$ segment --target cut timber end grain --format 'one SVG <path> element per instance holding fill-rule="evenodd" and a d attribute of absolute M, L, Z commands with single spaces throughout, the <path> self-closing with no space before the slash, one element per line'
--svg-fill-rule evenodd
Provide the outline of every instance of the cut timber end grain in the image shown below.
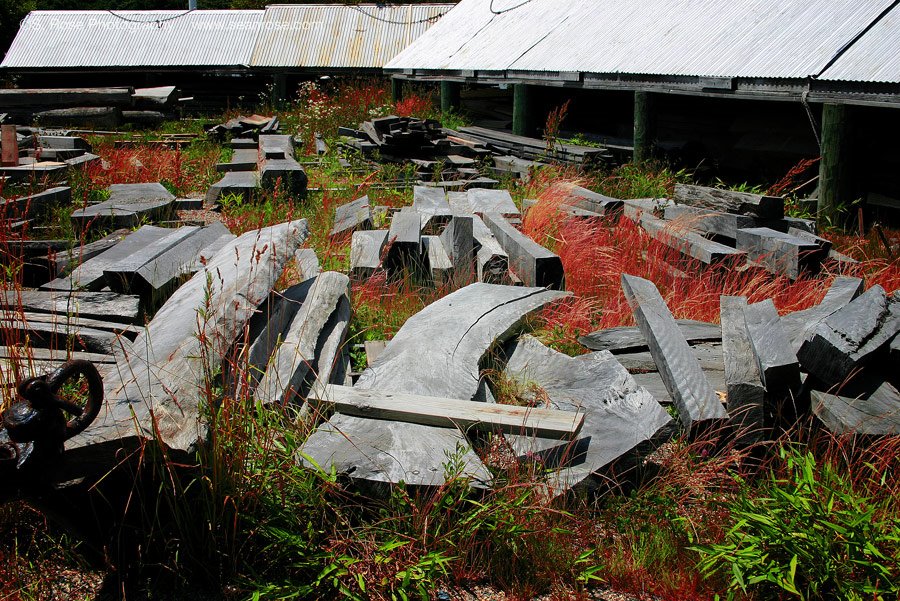
<path fill-rule="evenodd" d="M 801 384 L 799 363 L 796 356 L 791 349 L 790 343 L 777 311 L 771 299 L 744 307 L 744 316 L 748 333 L 765 390 L 766 407 L 770 414 L 788 418 L 795 417 L 795 404 Z"/>
<path fill-rule="evenodd" d="M 364 278 L 369 276 L 382 265 L 382 253 L 388 239 L 388 230 L 367 230 L 353 232 L 351 240 L 351 273 L 356 278 Z"/>
<path fill-rule="evenodd" d="M 727 391 L 727 407 L 731 422 L 734 426 L 740 441 L 752 443 L 761 440 L 765 437 L 765 419 L 764 404 L 765 390 L 744 315 L 747 306 L 746 297 L 721 296 L 720 301 L 720 309 L 722 329 L 722 340 Z"/>
<path fill-rule="evenodd" d="M 677 202 L 697 207 L 716 210 L 768 219 L 781 219 L 784 215 L 784 199 L 780 197 L 773 197 L 744 192 L 737 192 L 699 186 L 680 184 L 676 184 L 674 197 Z"/>
<path fill-rule="evenodd" d="M 886 350 L 889 341 L 900 332 L 900 290 L 889 297 L 881 286 L 875 285 L 863 294 L 818 324 L 811 337 L 802 344 L 799 353 L 800 360 L 807 371 L 829 386 L 839 384 L 849 378 L 857 368 L 866 365 L 880 350 Z"/>
<path fill-rule="evenodd" d="M 485 223 L 508 255 L 510 269 L 520 278 L 524 285 L 560 289 L 564 288 L 564 275 L 563 266 L 559 257 L 534 241 L 511 225 L 503 216 L 495 213 L 485 213 L 483 217 Z"/>
<path fill-rule="evenodd" d="M 692 431 L 710 422 L 716 422 L 727 417 L 718 397 L 700 368 L 692 352 L 660 294 L 652 282 L 638 277 L 622 274 L 623 290 L 638 324 L 648 343 L 651 354 L 678 410 L 679 416 L 686 429 Z"/>
<path fill-rule="evenodd" d="M 336 207 L 334 221 L 334 225 L 329 236 L 335 236 L 349 231 L 353 231 L 359 229 L 370 229 L 373 225 L 373 218 L 371 205 L 368 196 L 364 196 L 349 203 Z"/>

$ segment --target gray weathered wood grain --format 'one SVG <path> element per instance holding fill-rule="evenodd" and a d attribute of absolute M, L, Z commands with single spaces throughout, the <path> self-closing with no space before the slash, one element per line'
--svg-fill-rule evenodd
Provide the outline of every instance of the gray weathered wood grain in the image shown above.
<path fill-rule="evenodd" d="M 726 404 L 730 420 L 735 429 L 738 440 L 743 443 L 751 443 L 765 439 L 766 434 L 765 407 L 765 388 L 744 315 L 747 305 L 746 297 L 721 296 L 720 301 L 720 315 L 727 395 Z"/>
<path fill-rule="evenodd" d="M 140 316 L 140 299 L 136 296 L 122 295 L 111 292 L 84 292 L 24 290 L 19 291 L 4 290 L 0 292 L 0 307 L 7 310 L 19 310 L 62 315 L 72 315 L 84 318 L 110 320 L 126 323 L 138 323 Z"/>
<path fill-rule="evenodd" d="M 564 490 L 586 482 L 603 467 L 634 451 L 648 452 L 664 440 L 670 432 L 671 418 L 646 390 L 638 386 L 633 377 L 607 352 L 599 352 L 572 358 L 548 348 L 528 334 L 507 345 L 506 353 L 509 358 L 503 375 L 525 385 L 537 385 L 546 395 L 552 408 L 567 411 L 583 411 L 585 415 L 584 425 L 576 439 L 562 442 L 520 433 L 507 437 L 518 456 L 528 455 L 540 459 L 546 468 L 558 470 L 547 478 L 554 490 Z"/>
<path fill-rule="evenodd" d="M 555 300 L 565 297 L 564 293 L 532 288 L 518 288 L 486 284 L 471 284 L 433 303 L 407 321 L 371 367 L 363 372 L 356 387 L 472 401 L 479 390 L 480 363 L 493 345 L 510 337 L 524 316 Z M 334 469 L 353 478 L 379 482 L 406 482 L 410 484 L 438 485 L 444 481 L 448 456 L 459 456 L 464 475 L 483 483 L 491 480 L 491 475 L 471 449 L 464 435 L 459 430 L 354 417 L 337 413 L 313 433 L 303 447 L 307 463 L 311 460 L 325 469 Z"/>
<path fill-rule="evenodd" d="M 206 436 L 207 428 L 199 409 L 206 400 L 206 381 L 216 370 L 251 316 L 266 298 L 291 257 L 308 235 L 306 220 L 300 220 L 248 232 L 231 242 L 211 259 L 205 267 L 174 293 L 130 348 L 128 354 L 105 379 L 105 408 L 90 428 L 66 443 L 75 462 L 81 449 L 86 456 L 95 457 L 100 447 L 114 453 L 115 449 L 141 439 L 157 438 L 174 451 L 189 452 Z"/>
<path fill-rule="evenodd" d="M 800 367 L 796 354 L 792 351 L 787 334 L 772 300 L 768 299 L 761 302 L 747 305 L 743 310 L 747 331 L 766 392 L 766 403 L 770 411 L 777 413 L 781 410 L 783 403 L 796 399 L 800 386 Z"/>
<path fill-rule="evenodd" d="M 676 184 L 674 198 L 678 202 L 697 207 L 753 216 L 768 219 L 781 219 L 784 215 L 784 199 L 780 197 L 765 196 L 746 192 L 738 192 L 685 184 Z"/>
<path fill-rule="evenodd" d="M 689 432 L 708 423 L 719 421 L 726 417 L 725 410 L 701 369 L 660 294 L 652 282 L 638 277 L 622 274 L 623 290 L 637 322 L 648 343 L 649 349 L 678 411 L 682 423 Z"/>
<path fill-rule="evenodd" d="M 747 253 L 748 259 L 762 266 L 768 271 L 775 274 L 783 274 L 792 279 L 796 279 L 804 271 L 817 272 L 820 263 L 827 253 L 816 242 L 794 236 L 764 227 L 738 229 L 736 237 L 736 248 Z"/>
<path fill-rule="evenodd" d="M 623 326 L 604 329 L 582 336 L 578 340 L 580 344 L 593 351 L 608 350 L 614 354 L 627 353 L 633 353 L 647 350 L 647 343 L 639 327 L 633 326 Z M 720 327 L 715 324 L 693 320 L 683 319 L 677 319 L 676 324 L 689 344 L 694 344 L 721 340 L 722 334 Z"/>
<path fill-rule="evenodd" d="M 665 221 L 652 216 L 648 213 L 641 213 L 640 224 L 649 235 L 656 240 L 688 257 L 695 259 L 705 264 L 710 265 L 726 261 L 738 261 L 745 256 L 744 252 L 706 238 L 699 233 L 674 223 Z"/>
<path fill-rule="evenodd" d="M 664 219 L 671 221 L 678 221 L 681 226 L 708 234 L 712 234 L 732 239 L 736 238 L 738 229 L 757 227 L 759 220 L 754 217 L 695 207 L 688 205 L 670 205 L 664 209 Z"/>
<path fill-rule="evenodd" d="M 472 283 L 475 275 L 475 241 L 473 235 L 473 216 L 454 214 L 439 237 L 452 263 L 454 282 L 461 286 Z"/>
<path fill-rule="evenodd" d="M 283 338 L 276 348 L 269 362 L 254 394 L 254 398 L 260 403 L 288 403 L 303 394 L 303 384 L 311 370 L 315 370 L 315 354 L 321 333 L 342 299 L 349 295 L 349 279 L 346 275 L 336 272 L 324 272 L 315 279 L 303 303 L 284 332 Z"/>
<path fill-rule="evenodd" d="M 353 232 L 351 240 L 351 273 L 353 277 L 359 279 L 371 276 L 373 272 L 382 267 L 382 256 L 390 233 L 386 230 L 363 230 Z"/>
<path fill-rule="evenodd" d="M 522 214 L 516 206 L 510 194 L 507 190 L 494 190 L 479 188 L 469 189 L 466 193 L 469 206 L 472 213 L 480 214 L 489 213 L 495 213 L 507 216 L 517 216 Z"/>
<path fill-rule="evenodd" d="M 508 256 L 510 269 L 520 278 L 524 285 L 560 289 L 564 289 L 564 270 L 560 258 L 515 228 L 501 214 L 485 212 L 483 216 L 484 223 L 489 228 Z"/>
<path fill-rule="evenodd" d="M 829 386 L 841 383 L 850 377 L 856 369 L 867 364 L 883 349 L 886 353 L 889 342 L 900 330 L 900 290 L 889 297 L 880 285 L 876 285 L 819 323 L 810 338 L 803 343 L 798 354 L 804 369 Z"/>
<path fill-rule="evenodd" d="M 838 435 L 842 435 L 850 433 L 875 436 L 894 436 L 900 434 L 900 393 L 894 385 L 885 381 L 876 381 L 868 384 L 865 391 L 859 391 L 858 396 L 849 391 L 841 391 L 835 395 L 815 390 L 811 391 L 812 409 L 817 418 L 832 432 Z"/>
<path fill-rule="evenodd" d="M 860 295 L 864 289 L 863 279 L 843 276 L 838 276 L 834 280 L 822 301 L 817 305 L 807 309 L 786 314 L 780 319 L 791 341 L 792 350 L 797 353 L 803 343 L 812 333 L 819 323 Z"/>
<path fill-rule="evenodd" d="M 359 229 L 371 229 L 373 225 L 373 221 L 372 208 L 367 195 L 345 204 L 335 207 L 334 225 L 329 235 L 334 236 Z"/>

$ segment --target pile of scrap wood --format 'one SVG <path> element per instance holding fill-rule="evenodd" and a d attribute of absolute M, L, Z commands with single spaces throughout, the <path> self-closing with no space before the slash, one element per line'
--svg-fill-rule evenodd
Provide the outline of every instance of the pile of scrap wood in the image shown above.
<path fill-rule="evenodd" d="M 36 180 L 59 181 L 65 179 L 69 169 L 74 167 L 79 168 L 86 164 L 99 160 L 98 156 L 91 153 L 91 146 L 82 138 L 74 136 L 50 134 L 41 129 L 11 125 L 3 125 L 0 143 L 2 154 L 2 165 L 0 165 L 0 178 L 4 178 L 11 183 Z"/>
<path fill-rule="evenodd" d="M 856 262 L 832 249 L 831 242 L 817 235 L 815 220 L 789 217 L 784 214 L 784 198 L 689 185 L 676 184 L 673 199 L 613 199 L 569 183 L 558 183 L 547 194 L 559 200 L 561 210 L 571 215 L 581 217 L 597 217 L 609 214 L 611 209 L 623 209 L 625 215 L 639 224 L 651 237 L 676 251 L 683 259 L 676 267 L 696 262 L 706 265 L 726 265 L 737 268 L 745 264 L 759 267 L 771 273 L 795 279 L 802 274 L 816 274 L 825 260 L 851 264 Z"/>
<path fill-rule="evenodd" d="M 173 85 L 153 88 L 135 89 L 128 87 L 44 89 L 27 89 L 13 88 L 0 90 L 0 113 L 7 113 L 7 120 L 13 123 L 29 124 L 35 121 L 44 126 L 76 126 L 97 129 L 112 129 L 126 123 L 145 126 L 154 126 L 174 116 L 172 112 L 177 98 L 177 90 Z"/>
<path fill-rule="evenodd" d="M 368 158 L 377 154 L 379 159 L 392 162 L 412 162 L 416 167 L 416 174 L 421 184 L 434 185 L 446 182 L 445 187 L 452 187 L 452 182 L 461 182 L 459 189 L 474 187 L 492 187 L 496 182 L 491 178 L 482 176 L 482 172 L 500 176 L 510 175 L 528 180 L 532 168 L 551 163 L 560 163 L 581 167 L 588 167 L 613 163 L 613 156 L 605 149 L 555 143 L 549 147 L 546 141 L 477 127 L 464 127 L 458 131 L 442 128 L 437 121 L 393 116 L 386 116 L 361 123 L 356 129 L 345 127 L 339 128 L 344 146 L 355 149 Z"/>
<path fill-rule="evenodd" d="M 474 281 L 493 283 L 512 283 L 561 289 L 565 280 L 560 258 L 535 242 L 516 228 L 520 212 L 506 190 L 471 189 L 466 192 L 446 192 L 440 188 L 417 186 L 414 190 L 414 205 L 392 212 L 389 229 L 373 230 L 374 212 L 367 196 L 336 208 L 332 237 L 351 233 L 351 274 L 357 278 L 365 278 L 382 269 L 391 274 L 406 270 L 419 271 L 436 284 L 451 282 L 465 284 Z"/>
<path fill-rule="evenodd" d="M 280 130 L 280 122 L 277 116 L 268 117 L 255 114 L 250 116 L 239 116 L 228 120 L 227 122 L 205 127 L 208 138 L 221 142 L 237 138 L 255 138 L 260 134 L 275 134 Z"/>
<path fill-rule="evenodd" d="M 260 128 L 255 137 L 231 137 L 230 145 L 234 149 L 230 163 L 217 164 L 217 171 L 225 173 L 222 179 L 212 185 L 206 195 L 207 202 L 214 202 L 226 195 L 237 195 L 245 201 L 255 197 L 261 187 L 270 190 L 281 187 L 293 195 L 302 197 L 306 193 L 308 180 L 305 170 L 295 158 L 293 140 L 291 136 L 272 133 L 264 133 Z"/>

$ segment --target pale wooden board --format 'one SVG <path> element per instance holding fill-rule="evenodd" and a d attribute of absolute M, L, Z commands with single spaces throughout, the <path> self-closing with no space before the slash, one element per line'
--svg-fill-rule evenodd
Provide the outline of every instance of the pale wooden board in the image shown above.
<path fill-rule="evenodd" d="M 430 426 L 449 428 L 458 428 L 464 431 L 474 430 L 569 440 L 578 434 L 584 423 L 584 412 L 513 406 L 392 392 L 372 389 L 363 389 L 332 385 L 328 385 L 323 389 L 311 391 L 310 401 L 315 400 L 324 408 L 333 409 L 347 415 L 385 420 L 392 420 Z"/>

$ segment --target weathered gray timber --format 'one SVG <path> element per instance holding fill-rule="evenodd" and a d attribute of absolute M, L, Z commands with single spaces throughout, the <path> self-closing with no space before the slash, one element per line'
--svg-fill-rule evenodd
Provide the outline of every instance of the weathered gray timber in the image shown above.
<path fill-rule="evenodd" d="M 37 323 L 44 324 L 50 324 L 64 328 L 76 329 L 87 328 L 109 332 L 120 335 L 132 341 L 145 329 L 141 326 L 99 319 L 93 319 L 74 315 L 42 313 L 27 311 L 17 311 L 13 312 L 0 312 L 0 319 L 5 323 L 18 320 L 31 324 Z"/>
<path fill-rule="evenodd" d="M 175 451 L 190 452 L 207 436 L 199 408 L 206 397 L 206 380 L 218 367 L 251 316 L 267 296 L 293 254 L 309 233 L 304 219 L 245 233 L 223 248 L 204 268 L 178 289 L 148 325 L 147 332 L 136 339 L 131 351 L 105 379 L 105 407 L 92 427 L 66 443 L 71 460 L 78 461 L 79 452 L 96 457 L 98 449 L 108 449 L 107 461 L 114 460 L 116 449 L 142 438 L 155 438 Z"/>
<path fill-rule="evenodd" d="M 816 220 L 812 219 L 786 216 L 781 219 L 766 222 L 767 227 L 788 233 L 793 233 L 789 230 L 797 230 L 816 235 L 818 231 Z"/>
<path fill-rule="evenodd" d="M 110 194 L 109 199 L 101 203 L 73 211 L 70 218 L 78 232 L 90 228 L 133 228 L 146 221 L 165 221 L 175 218 L 175 197 L 159 183 L 145 183 L 143 184 L 114 184 L 109 187 Z"/>
<path fill-rule="evenodd" d="M 194 228 L 183 235 L 171 237 L 174 243 L 152 258 L 142 262 L 141 252 L 135 255 L 103 273 L 109 287 L 115 291 L 140 295 L 153 306 L 160 304 L 181 279 L 199 270 L 203 262 L 209 260 L 226 244 L 235 238 L 220 221 L 202 228 Z M 184 231 L 192 226 L 178 228 Z"/>
<path fill-rule="evenodd" d="M 783 413 L 785 403 L 794 403 L 801 384 L 799 363 L 796 354 L 792 351 L 788 337 L 772 300 L 768 299 L 761 302 L 748 305 L 744 308 L 744 317 L 748 333 L 766 392 L 766 401 L 767 409 L 776 415 Z"/>
<path fill-rule="evenodd" d="M 807 309 L 786 314 L 780 319 L 791 341 L 791 347 L 794 353 L 798 352 L 804 341 L 808 339 L 819 323 L 860 295 L 864 289 L 863 279 L 843 276 L 838 276 L 834 280 L 825 295 L 822 301 L 817 305 Z"/>
<path fill-rule="evenodd" d="M 479 216 L 472 216 L 473 236 L 476 243 L 476 275 L 480 282 L 502 284 L 509 282 L 509 257 L 496 238 Z"/>
<path fill-rule="evenodd" d="M 46 215 L 52 207 L 67 206 L 71 204 L 72 198 L 70 186 L 58 186 L 33 194 L 5 201 L 8 209 L 11 203 L 18 210 L 20 215 L 27 215 L 31 216 L 40 215 Z M 8 212 L 5 216 L 10 216 Z"/>
<path fill-rule="evenodd" d="M 369 277 L 377 270 L 382 267 L 382 255 L 387 243 L 389 232 L 385 230 L 362 230 L 353 232 L 351 240 L 351 274 L 357 279 Z"/>
<path fill-rule="evenodd" d="M 102 319 L 134 324 L 140 321 L 139 297 L 118 294 L 110 292 L 80 292 L 23 290 L 19 291 L 3 290 L 0 294 L 0 307 L 7 310 L 22 310 L 31 312 L 55 314 L 63 316 L 70 315 L 88 319 Z"/>
<path fill-rule="evenodd" d="M 562 205 L 573 206 L 602 215 L 614 215 L 621 214 L 623 207 L 623 201 L 600 194 L 579 186 L 567 183 L 556 183 L 548 190 L 547 195 L 560 201 Z"/>
<path fill-rule="evenodd" d="M 321 272 L 319 261 L 314 249 L 310 248 L 301 248 L 295 253 L 294 258 L 298 271 L 298 276 L 301 282 L 317 276 Z"/>
<path fill-rule="evenodd" d="M 227 163 L 217 163 L 216 170 L 220 172 L 245 171 L 256 171 L 258 166 L 258 151 L 255 149 L 246 149 L 240 148 L 234 150 L 231 161 Z"/>
<path fill-rule="evenodd" d="M 108 88 L 61 88 L 57 89 L 45 88 L 13 88 L 0 90 L 0 107 L 67 107 L 90 106 L 99 104 L 113 106 L 131 106 L 134 89 L 126 87 L 110 87 Z"/>
<path fill-rule="evenodd" d="M 894 365 L 900 364 L 900 335 L 896 335 L 892 341 L 889 348 L 889 357 L 891 361 Z"/>
<path fill-rule="evenodd" d="M 506 350 L 508 361 L 503 375 L 520 383 L 539 386 L 553 408 L 565 411 L 584 411 L 584 424 L 577 438 L 562 443 L 522 432 L 507 437 L 517 455 L 538 458 L 546 468 L 559 469 L 547 479 L 554 490 L 563 490 L 585 483 L 588 487 L 597 483 L 591 481 L 592 475 L 605 466 L 635 451 L 649 452 L 666 437 L 672 420 L 666 412 L 608 352 L 599 352 L 572 358 L 548 348 L 531 336 L 526 335 L 508 344 Z"/>
<path fill-rule="evenodd" d="M 744 252 L 714 241 L 707 239 L 697 232 L 679 227 L 675 224 L 654 217 L 648 213 L 641 213 L 640 224 L 652 238 L 686 256 L 697 260 L 705 264 L 710 265 L 726 261 L 737 261 L 746 256 Z"/>
<path fill-rule="evenodd" d="M 730 420 L 735 429 L 737 440 L 743 444 L 751 444 L 763 440 L 766 436 L 765 423 L 765 387 L 744 315 L 747 305 L 746 297 L 721 296 L 720 301 L 720 313 L 723 351 L 727 392 L 726 402 Z"/>
<path fill-rule="evenodd" d="M 294 285 L 281 292 L 274 292 L 260 309 L 260 313 L 254 316 L 248 329 L 249 346 L 247 352 L 246 378 L 249 392 L 252 393 L 256 388 L 278 346 L 284 338 L 284 334 L 305 301 L 312 286 L 315 282 L 315 277 Z M 258 334 L 255 328 L 259 328 Z"/>
<path fill-rule="evenodd" d="M 259 155 L 261 159 L 290 159 L 294 158 L 293 145 L 290 135 L 271 134 L 259 135 Z"/>
<path fill-rule="evenodd" d="M 460 428 L 466 431 L 475 430 L 511 434 L 515 433 L 553 439 L 569 439 L 579 433 L 584 422 L 584 412 L 576 410 L 569 411 L 508 405 L 500 405 L 421 395 L 370 390 L 336 385 L 326 385 L 312 393 L 321 411 L 335 410 L 348 415 L 446 428 Z"/>
<path fill-rule="evenodd" d="M 316 361 L 311 376 L 307 380 L 312 382 L 308 390 L 315 390 L 330 384 L 343 384 L 350 369 L 346 369 L 342 360 L 345 354 L 345 343 L 351 317 L 350 298 L 346 295 L 339 298 L 336 308 L 322 330 L 315 352 Z M 309 413 L 312 407 L 304 404 L 304 412 Z M 304 389 L 304 396 L 310 393 Z"/>
<path fill-rule="evenodd" d="M 414 186 L 413 208 L 423 216 L 422 229 L 430 232 L 439 233 L 442 227 L 448 223 L 452 215 L 446 192 L 442 189 L 422 186 Z"/>
<path fill-rule="evenodd" d="M 881 351 L 886 351 L 890 340 L 900 331 L 900 290 L 889 297 L 880 285 L 876 285 L 819 323 L 810 338 L 803 342 L 798 355 L 805 369 L 828 386 L 840 384 L 850 377 L 857 368 L 864 366 Z"/>
<path fill-rule="evenodd" d="M 79 246 L 74 246 L 68 251 L 64 253 L 57 253 L 50 263 L 51 277 L 60 277 L 70 272 L 82 263 L 91 259 L 108 250 L 126 238 L 132 231 L 125 229 L 119 229 L 96 241 Z"/>
<path fill-rule="evenodd" d="M 306 193 L 308 178 L 302 166 L 293 157 L 283 159 L 267 159 L 260 164 L 260 184 L 263 188 L 273 190 L 277 187 L 285 189 L 289 194 L 302 196 Z"/>
<path fill-rule="evenodd" d="M 784 199 L 780 197 L 774 197 L 744 192 L 738 192 L 685 184 L 676 184 L 674 198 L 677 202 L 697 207 L 716 210 L 738 214 L 748 215 L 765 219 L 781 219 L 784 215 Z"/>
<path fill-rule="evenodd" d="M 580 344 L 594 351 L 608 350 L 614 354 L 646 351 L 648 347 L 646 340 L 640 328 L 635 326 L 625 326 L 604 329 L 582 336 L 578 340 Z M 722 332 L 718 325 L 700 321 L 685 319 L 677 319 L 676 323 L 685 339 L 690 345 L 702 342 L 719 341 L 722 337 Z"/>
<path fill-rule="evenodd" d="M 506 216 L 519 216 L 521 213 L 514 203 L 510 194 L 507 190 L 494 190 L 477 188 L 466 191 L 467 199 L 472 213 L 480 214 L 489 213 L 497 213 Z"/>
<path fill-rule="evenodd" d="M 664 208 L 664 219 L 672 221 L 678 221 L 681 226 L 690 229 L 731 239 L 737 238 L 737 229 L 754 228 L 759 224 L 759 220 L 753 216 L 740 215 L 685 205 L 671 205 Z"/>
<path fill-rule="evenodd" d="M 687 430 L 692 431 L 709 423 L 719 421 L 726 417 L 726 412 L 706 377 L 698 365 L 685 339 L 653 282 L 623 273 L 622 278 L 623 291 L 637 322 L 648 343 L 649 349 L 678 411 L 680 420 Z"/>
<path fill-rule="evenodd" d="M 454 281 L 461 285 L 467 285 L 473 282 L 474 277 L 475 245 L 473 234 L 473 216 L 454 214 L 440 236 L 440 239 L 446 252 L 450 259 L 453 267 Z"/>
<path fill-rule="evenodd" d="M 230 144 L 231 148 L 235 149 L 248 150 L 255 150 L 258 157 L 258 142 L 252 138 L 232 138 Z"/>
<path fill-rule="evenodd" d="M 453 276 L 453 264 L 446 251 L 440 237 L 424 235 L 422 239 L 424 263 L 429 271 L 429 276 L 435 285 L 440 285 L 449 282 Z"/>
<path fill-rule="evenodd" d="M 410 207 L 405 207 L 393 215 L 387 241 L 389 249 L 386 262 L 390 268 L 412 267 L 417 264 L 421 255 L 421 215 Z"/>
<path fill-rule="evenodd" d="M 31 321 L 27 322 L 17 318 L 15 312 L 0 318 L 0 344 L 8 346 L 27 337 L 30 345 L 38 348 L 61 349 L 70 348 L 81 351 L 105 354 L 114 354 L 118 343 L 119 335 L 112 332 L 88 327 L 72 327 L 63 321 L 57 322 Z"/>
<path fill-rule="evenodd" d="M 131 96 L 136 107 L 149 107 L 160 108 L 170 106 L 176 99 L 178 89 L 174 86 L 157 86 L 159 87 L 140 88 L 136 88 Z"/>
<path fill-rule="evenodd" d="M 696 359 L 699 366 L 708 376 L 712 372 L 724 372 L 724 360 L 721 342 L 715 341 L 694 343 L 690 348 Z M 649 350 L 623 353 L 614 353 L 616 360 L 632 374 L 659 371 Z M 710 382 L 717 391 L 725 389 L 714 385 L 719 381 L 712 381 L 719 376 L 710 376 Z"/>
<path fill-rule="evenodd" d="M 583 209 L 576 206 L 564 204 L 553 208 L 561 213 L 575 217 L 589 219 L 603 218 L 602 214 L 592 211 Z M 522 204 L 524 209 L 527 210 L 539 204 L 539 201 L 534 199 L 523 199 Z"/>
<path fill-rule="evenodd" d="M 329 235 L 336 236 L 348 232 L 360 229 L 367 230 L 373 227 L 373 220 L 372 209 L 369 198 L 367 195 L 358 199 L 335 208 L 334 225 Z"/>
<path fill-rule="evenodd" d="M 466 192 L 454 191 L 448 191 L 447 196 L 448 202 L 454 215 L 472 215 L 474 212 L 470 203 Z"/>
<path fill-rule="evenodd" d="M 566 295 L 560 292 L 483 284 L 472 284 L 440 299 L 409 319 L 370 368 L 364 371 L 357 384 L 357 388 L 468 400 L 473 400 L 479 388 L 480 363 L 493 345 L 510 337 L 523 316 Z M 360 418 L 337 413 L 313 433 L 303 447 L 302 452 L 325 470 L 333 469 L 356 479 L 392 483 L 403 481 L 413 485 L 438 485 L 444 481 L 448 453 L 459 459 L 463 475 L 482 483 L 490 481 L 491 475 L 468 445 L 465 436 L 456 429 Z"/>
<path fill-rule="evenodd" d="M 564 270 L 560 258 L 515 228 L 501 214 L 485 212 L 483 218 L 485 224 L 498 241 L 509 257 L 509 267 L 521 280 L 525 286 L 534 286 L 560 289 L 564 289 Z"/>
<path fill-rule="evenodd" d="M 783 274 L 792 279 L 796 279 L 802 271 L 817 271 L 824 254 L 818 243 L 763 227 L 761 228 L 747 228 L 737 230 L 736 245 L 738 249 L 746 252 L 748 259 L 763 266 L 767 271 L 776 274 Z"/>
<path fill-rule="evenodd" d="M 186 226 L 178 228 L 167 228 L 164 235 L 108 266 L 103 270 L 104 278 L 108 287 L 115 292 L 126 294 L 139 294 L 139 288 L 137 272 L 142 267 L 149 264 L 168 251 L 196 234 L 201 229 L 195 226 Z"/>
<path fill-rule="evenodd" d="M 87 152 L 92 152 L 92 147 L 84 138 L 73 136 L 39 135 L 35 135 L 35 139 L 41 148 L 64 150 L 83 150 Z"/>
<path fill-rule="evenodd" d="M 60 363 L 73 359 L 79 359 L 104 364 L 114 363 L 116 359 L 110 355 L 98 353 L 91 353 L 61 349 L 53 349 L 33 348 L 16 345 L 17 346 L 0 346 L 0 358 L 17 360 L 20 364 L 28 362 L 32 359 L 36 361 L 49 361 Z"/>
<path fill-rule="evenodd" d="M 123 123 L 122 112 L 118 107 L 107 106 L 103 107 L 79 107 L 45 110 L 34 114 L 35 120 L 44 126 L 75 126 L 98 129 L 114 129 Z"/>
<path fill-rule="evenodd" d="M 226 173 L 223 178 L 211 186 L 207 193 L 205 198 L 207 202 L 214 202 L 227 195 L 235 195 L 246 201 L 250 200 L 257 194 L 260 185 L 259 180 L 259 173 L 255 171 L 232 171 Z"/>
<path fill-rule="evenodd" d="M 840 435 L 849 433 L 874 436 L 894 436 L 900 434 L 900 393 L 894 385 L 885 381 L 877 381 L 867 384 L 866 390 L 840 391 L 837 395 L 815 390 L 811 391 L 811 401 L 813 413 L 833 433 Z"/>
<path fill-rule="evenodd" d="M 170 233 L 172 229 L 145 225 L 116 244 L 98 255 L 82 263 L 67 276 L 47 283 L 41 288 L 53 290 L 87 290 L 98 291 L 106 285 L 103 272 L 110 267 L 117 264 L 143 248 L 163 238 Z"/>
<path fill-rule="evenodd" d="M 814 243 L 818 246 L 820 252 L 819 257 L 820 260 L 824 260 L 828 255 L 832 247 L 832 243 L 828 240 L 808 231 L 794 227 L 788 227 L 786 234 L 804 240 Z"/>
<path fill-rule="evenodd" d="M 262 403 L 285 403 L 294 401 L 305 394 L 304 383 L 315 368 L 315 354 L 320 336 L 331 316 L 336 311 L 341 298 L 347 298 L 349 294 L 349 279 L 346 275 L 335 272 L 324 272 L 315 279 L 303 303 L 285 331 L 282 342 L 277 347 L 254 394 L 255 399 Z"/>

